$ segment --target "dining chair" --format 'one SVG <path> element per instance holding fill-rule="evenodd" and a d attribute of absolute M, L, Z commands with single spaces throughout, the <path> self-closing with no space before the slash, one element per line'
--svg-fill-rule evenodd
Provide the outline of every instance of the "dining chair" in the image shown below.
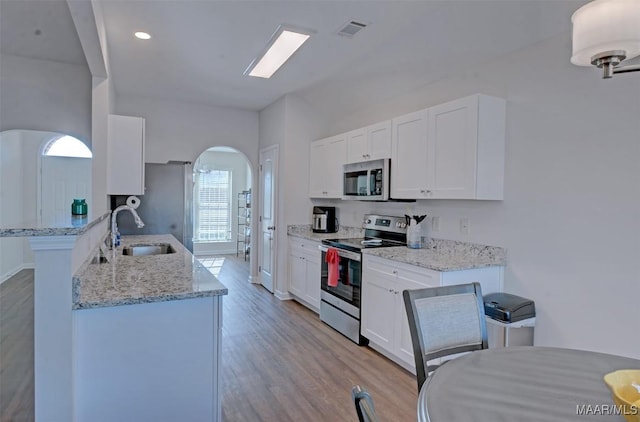
<path fill-rule="evenodd" d="M 355 385 L 352 389 L 352 396 L 359 422 L 379 422 L 372 399 L 368 391 L 364 388 L 359 385 Z"/>
<path fill-rule="evenodd" d="M 488 349 L 486 324 L 480 283 L 474 283 L 410 290 L 404 290 L 403 295 L 413 347 L 418 387 L 419 392 L 428 375 L 437 368 L 438 364 L 428 364 L 431 360 L 459 353 L 484 349 Z"/>

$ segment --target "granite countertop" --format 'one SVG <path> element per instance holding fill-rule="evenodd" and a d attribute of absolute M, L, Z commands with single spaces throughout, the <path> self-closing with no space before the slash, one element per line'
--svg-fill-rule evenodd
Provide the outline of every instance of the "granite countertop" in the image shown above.
<path fill-rule="evenodd" d="M 334 233 L 314 233 L 311 228 L 311 225 L 290 225 L 286 227 L 288 236 L 298 237 L 303 239 L 315 241 L 319 242 L 325 239 L 345 238 L 364 237 L 364 230 L 365 229 L 345 226 L 346 227 L 340 226 L 338 232 Z"/>
<path fill-rule="evenodd" d="M 84 309 L 176 300 L 224 295 L 228 294 L 227 288 L 210 272 L 172 235 L 151 235 L 123 236 L 121 245 L 114 251 L 107 251 L 112 262 L 98 263 L 91 262 L 100 252 L 99 247 L 79 269 L 73 278 L 73 309 Z M 160 244 L 169 243 L 176 252 L 170 254 L 143 256 L 126 256 L 122 254 L 123 247 L 138 244 Z"/>
<path fill-rule="evenodd" d="M 506 265 L 506 252 L 504 248 L 493 246 L 471 243 L 431 238 L 426 241 L 428 247 L 420 249 L 412 249 L 400 246 L 392 247 L 363 249 L 363 254 L 374 256 L 429 269 L 442 272 L 463 270 Z"/>
<path fill-rule="evenodd" d="M 85 217 L 67 215 L 64 220 L 43 221 L 41 222 L 31 221 L 14 224 L 0 228 L 0 237 L 21 237 L 44 236 L 54 236 L 81 235 L 94 226 L 110 216 L 111 212 L 109 211 L 97 217 L 83 216 Z"/>

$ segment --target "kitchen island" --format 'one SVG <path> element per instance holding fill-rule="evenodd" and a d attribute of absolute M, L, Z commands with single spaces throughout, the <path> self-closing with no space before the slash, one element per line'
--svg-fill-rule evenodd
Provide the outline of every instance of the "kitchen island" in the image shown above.
<path fill-rule="evenodd" d="M 79 269 L 73 277 L 73 381 L 75 421 L 172 421 L 181 420 L 216 421 L 221 419 L 220 356 L 220 341 L 222 321 L 222 298 L 228 290 L 171 235 L 124 236 L 121 245 L 101 259 L 99 248 Z M 125 248 L 140 244 L 150 245 L 168 244 L 173 252 L 154 255 L 132 256 L 122 255 Z"/>

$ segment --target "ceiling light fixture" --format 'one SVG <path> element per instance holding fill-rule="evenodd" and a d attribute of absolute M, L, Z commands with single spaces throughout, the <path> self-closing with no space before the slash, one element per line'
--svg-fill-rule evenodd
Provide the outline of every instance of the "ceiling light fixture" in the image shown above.
<path fill-rule="evenodd" d="M 603 69 L 603 78 L 611 78 L 613 74 L 640 71 L 640 66 L 618 66 L 626 59 L 631 59 L 640 55 L 640 0 L 595 0 L 581 7 L 572 15 L 573 31 L 573 48 L 571 62 L 576 65 L 583 66 L 594 65 Z"/>
<path fill-rule="evenodd" d="M 261 54 L 256 57 L 245 71 L 244 75 L 266 78 L 270 78 L 308 39 L 314 31 L 296 29 L 281 24 L 274 33 L 266 47 Z"/>
<path fill-rule="evenodd" d="M 151 35 L 148 33 L 140 31 L 134 33 L 135 37 L 139 38 L 137 39 L 147 40 L 151 38 Z"/>

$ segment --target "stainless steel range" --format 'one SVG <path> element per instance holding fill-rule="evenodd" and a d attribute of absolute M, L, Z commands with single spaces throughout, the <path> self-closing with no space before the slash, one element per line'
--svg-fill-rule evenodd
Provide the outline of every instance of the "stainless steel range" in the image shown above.
<path fill-rule="evenodd" d="M 380 247 L 406 246 L 406 222 L 404 217 L 373 215 L 365 215 L 363 222 L 365 236 L 361 238 L 335 239 L 324 239 L 320 248 L 322 252 L 321 269 L 321 290 L 320 319 L 359 345 L 367 344 L 368 340 L 360 335 L 361 285 L 362 269 L 361 265 L 362 257 L 362 249 Z M 338 258 L 334 264 L 327 263 L 327 255 L 331 247 L 335 249 Z M 330 265 L 336 265 L 337 280 L 330 280 Z"/>

